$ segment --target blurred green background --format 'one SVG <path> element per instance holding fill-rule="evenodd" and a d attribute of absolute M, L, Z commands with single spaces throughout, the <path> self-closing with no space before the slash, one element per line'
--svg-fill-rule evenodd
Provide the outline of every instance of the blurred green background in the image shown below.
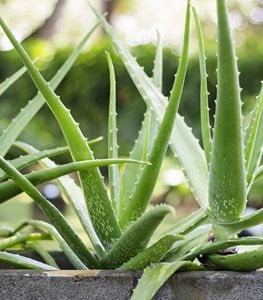
<path fill-rule="evenodd" d="M 66 106 L 70 108 L 74 117 L 79 121 L 81 129 L 89 139 L 103 135 L 104 140 L 93 147 L 96 157 L 106 157 L 107 118 L 109 91 L 109 77 L 105 54 L 105 50 L 110 51 L 113 57 L 117 79 L 117 102 L 120 154 L 126 157 L 138 133 L 145 109 L 145 105 L 132 83 L 124 67 L 100 28 L 88 45 L 78 58 L 74 66 L 60 85 L 57 90 Z M 96 20 L 83 1 L 63 0 L 50 0 L 40 4 L 35 1 L 0 0 L 0 11 L 23 43 L 32 58 L 40 57 L 37 63 L 46 79 L 50 79 L 67 58 L 76 44 Z M 155 50 L 156 29 L 159 29 L 164 41 L 164 60 L 163 93 L 168 96 L 177 69 L 181 43 L 185 1 L 167 1 L 167 7 L 163 7 L 162 1 L 137 1 L 114 0 L 110 1 L 93 1 L 94 5 L 103 11 L 108 11 L 107 17 L 122 37 L 132 48 L 133 53 L 149 75 L 151 75 Z M 239 60 L 240 84 L 242 88 L 243 110 L 246 122 L 255 103 L 263 75 L 263 41 L 262 37 L 263 1 L 229 1 L 232 22 Z M 175 206 L 180 217 L 198 208 L 181 173 L 177 171 L 178 165 L 168 154 L 153 199 L 154 204 L 165 201 Z M 179 110 L 193 130 L 196 137 L 200 139 L 199 85 L 200 82 L 195 29 L 192 25 L 191 38 L 191 57 L 189 63 L 186 82 Z M 214 103 L 216 96 L 216 49 L 214 1 L 194 1 L 201 16 L 206 42 L 209 97 L 209 104 L 211 111 L 211 123 L 213 123 Z M 65 144 L 59 128 L 47 107 L 43 107 L 19 138 L 42 149 Z M 36 92 L 30 77 L 26 74 L 1 97 L 0 124 L 1 132 L 7 127 L 11 120 Z M 29 199 L 19 197 L 0 207 L 0 224 L 13 219 L 15 223 L 19 223 L 21 218 L 30 217 L 32 208 Z M 22 65 L 15 52 L 10 49 L 1 32 L 0 49 L 0 83 Z M 250 204 L 257 209 L 262 206 L 263 184 L 259 182 L 251 191 Z M 60 156 L 58 162 L 68 161 L 70 157 Z M 13 149 L 9 154 L 10 158 L 18 154 Z M 149 14 L 142 14 L 148 4 Z M 160 16 L 156 18 L 156 12 L 160 12 Z M 19 218 L 15 212 L 19 212 Z"/>

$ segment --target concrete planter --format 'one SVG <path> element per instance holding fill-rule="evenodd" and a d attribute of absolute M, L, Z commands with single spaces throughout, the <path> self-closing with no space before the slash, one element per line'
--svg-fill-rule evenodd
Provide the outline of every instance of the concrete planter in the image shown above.
<path fill-rule="evenodd" d="M 11 300 L 22 300 L 67 299 L 114 300 L 129 299 L 142 273 L 139 271 L 127 271 L 129 272 L 97 270 L 89 271 L 68 270 L 54 271 L 40 271 L 26 270 L 2 269 L 0 272 L 0 299 Z M 160 290 L 154 299 L 159 299 L 202 300 L 206 299 L 221 300 L 263 299 L 263 272 L 249 272 L 245 273 L 235 272 L 202 272 L 186 272 L 176 273 Z"/>

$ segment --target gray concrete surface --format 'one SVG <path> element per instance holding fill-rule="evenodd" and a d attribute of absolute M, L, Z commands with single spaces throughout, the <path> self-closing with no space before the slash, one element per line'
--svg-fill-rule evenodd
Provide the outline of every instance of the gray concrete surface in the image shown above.
<path fill-rule="evenodd" d="M 0 299 L 11 300 L 49 300 L 58 299 L 62 300 L 67 299 L 116 300 L 129 299 L 136 284 L 142 272 L 91 271 L 59 271 L 39 272 L 27 270 L 0 270 Z M 177 273 L 164 285 L 155 298 L 156 299 L 204 300 L 208 299 L 219 300 L 255 300 L 263 300 L 263 272 L 251 272 L 247 273 L 229 272 L 183 272 Z"/>

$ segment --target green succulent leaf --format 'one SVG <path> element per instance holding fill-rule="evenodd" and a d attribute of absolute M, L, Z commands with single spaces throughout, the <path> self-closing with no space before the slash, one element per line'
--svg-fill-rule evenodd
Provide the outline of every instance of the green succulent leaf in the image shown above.
<path fill-rule="evenodd" d="M 190 7 L 188 4 L 187 9 L 185 25 L 185 31 L 182 55 L 179 65 L 177 75 L 175 79 L 169 101 L 166 110 L 155 139 L 148 160 L 151 164 L 144 167 L 142 173 L 136 186 L 133 194 L 130 198 L 120 220 L 120 227 L 125 228 L 132 221 L 136 220 L 144 211 L 146 208 L 154 188 L 161 165 L 162 162 L 167 150 L 171 134 L 179 105 L 184 83 L 187 68 L 189 44 L 190 12 Z"/>
<path fill-rule="evenodd" d="M 154 232 L 159 225 L 167 214 L 173 211 L 171 207 L 162 205 L 151 209 L 134 222 L 123 232 L 121 236 L 116 242 L 111 249 L 103 258 L 101 261 L 102 265 L 106 268 L 117 268 L 130 259 L 146 248 L 147 245 Z"/>
<path fill-rule="evenodd" d="M 110 76 L 110 98 L 109 107 L 108 130 L 108 158 L 118 158 L 118 151 L 117 130 L 118 132 L 117 126 L 116 115 L 117 117 L 116 108 L 116 83 L 114 67 L 110 54 L 106 51 L 106 55 L 108 63 Z M 116 165 L 110 165 L 108 169 L 109 182 L 111 199 L 118 218 L 119 216 L 123 205 L 121 202 L 122 199 L 120 181 L 120 176 L 119 167 Z"/>
<path fill-rule="evenodd" d="M 204 266 L 210 269 L 222 270 L 241 271 L 254 271 L 263 267 L 263 247 L 259 247 L 258 249 L 253 250 L 235 254 L 224 255 L 216 254 L 208 255 L 203 258 Z"/>
<path fill-rule="evenodd" d="M 193 14 L 196 28 L 198 36 L 199 52 L 199 61 L 201 81 L 200 92 L 200 97 L 201 123 L 201 127 L 202 137 L 206 158 L 208 165 L 210 161 L 211 149 L 211 137 L 210 130 L 211 128 L 209 120 L 208 94 L 207 83 L 207 78 L 208 76 L 206 70 L 206 60 L 204 43 L 201 26 L 196 10 L 193 7 Z"/>
<path fill-rule="evenodd" d="M 127 159 L 101 159 L 97 160 L 91 160 L 74 162 L 66 164 L 52 168 L 31 173 L 25 176 L 29 181 L 35 185 L 41 184 L 73 172 L 81 170 L 86 170 L 90 168 L 95 168 L 99 166 L 103 166 L 111 164 L 122 163 L 138 163 L 138 161 Z M 0 184 L 0 203 L 2 203 L 22 192 L 22 189 L 18 186 L 17 186 L 15 182 L 10 180 Z"/>
<path fill-rule="evenodd" d="M 78 257 L 72 250 L 67 243 L 56 229 L 55 227 L 48 223 L 47 222 L 30 219 L 25 222 L 18 227 L 16 231 L 18 231 L 25 227 L 29 225 L 48 234 L 52 239 L 56 241 L 63 252 L 68 259 L 71 264 L 77 269 L 88 269 L 81 261 Z"/>
<path fill-rule="evenodd" d="M 208 206 L 208 170 L 205 155 L 198 142 L 194 137 L 190 129 L 188 128 L 183 119 L 178 113 L 170 139 L 170 146 L 172 150 L 176 155 L 183 168 L 193 192 L 200 206 L 205 210 Z M 95 10 L 90 5 L 96 15 L 102 24 L 105 31 L 111 39 L 130 76 L 139 92 L 149 108 L 154 112 L 155 117 L 158 121 L 160 123 L 163 117 L 166 105 L 167 105 L 167 99 L 163 96 L 150 78 L 145 73 L 133 57 L 120 40 L 111 27 L 107 22 L 104 17 Z M 191 154 L 195 152 L 195 156 Z"/>
<path fill-rule="evenodd" d="M 158 123 L 155 118 L 153 112 L 148 108 L 147 108 L 139 135 L 129 156 L 130 158 L 137 159 L 147 160 L 149 154 L 152 148 L 155 139 L 157 134 L 158 127 Z M 129 200 L 133 194 L 137 183 L 142 173 L 143 167 L 136 165 L 131 165 L 127 164 L 124 170 L 122 179 L 123 187 L 123 199 L 126 207 Z M 162 79 L 163 59 L 163 55 L 161 39 L 158 32 L 158 37 L 156 53 L 154 62 L 153 77 L 153 82 L 161 91 L 162 87 Z"/>
<path fill-rule="evenodd" d="M 14 246 L 18 244 L 23 243 L 27 241 L 35 241 L 40 240 L 49 239 L 49 236 L 38 233 L 32 233 L 28 234 L 19 234 L 9 237 L 5 238 L 0 240 L 0 251 L 5 250 Z"/>
<path fill-rule="evenodd" d="M 84 264 L 90 267 L 97 267 L 97 261 L 93 255 L 89 251 L 85 246 L 82 241 L 74 230 L 57 208 L 46 199 L 25 177 L 10 164 L 4 158 L 0 157 L 0 166 L 7 174 L 11 178 L 15 181 L 17 185 L 27 193 L 38 205 L 42 210 L 48 217 L 50 221 L 55 227 L 68 244 Z"/>
<path fill-rule="evenodd" d="M 200 270 L 204 270 L 199 266 L 191 262 L 187 261 L 180 261 L 172 263 L 161 263 L 150 266 L 145 269 L 143 274 L 139 281 L 139 282 L 132 295 L 131 300 L 138 300 L 142 299 L 147 300 L 151 300 L 162 285 L 177 271 L 181 269 L 195 271 Z"/>
<path fill-rule="evenodd" d="M 0 137 L 0 155 L 5 156 L 11 146 L 22 131 L 41 108 L 45 102 L 40 93 L 39 93 L 30 101 L 28 103 L 25 107 L 21 109 L 20 113 L 16 116 L 5 130 Z M 56 89 L 57 87 L 69 71 L 76 60 L 81 50 L 89 38 L 98 26 L 97 23 L 88 33 L 82 40 L 56 74 L 51 80 L 50 84 L 53 89 Z"/>
<path fill-rule="evenodd" d="M 226 4 L 226 0 L 217 0 L 218 28 L 218 91 L 216 108 L 214 134 L 212 146 L 212 151 L 210 169 L 209 192 L 209 202 L 211 207 L 211 211 L 217 220 L 228 222 L 231 220 L 237 220 L 244 210 L 246 203 L 246 177 L 243 141 L 240 92 L 236 59 L 230 29 Z"/>
<path fill-rule="evenodd" d="M 171 248 L 176 241 L 183 239 L 183 236 L 179 235 L 166 235 L 156 242 L 144 250 L 140 252 L 135 256 L 121 266 L 119 269 L 124 270 L 140 270 L 145 268 L 151 264 L 155 263 L 159 263 L 163 258 L 165 255 Z"/>
<path fill-rule="evenodd" d="M 32 242 L 28 241 L 30 242 L 26 242 L 24 246 L 25 249 L 33 250 L 35 252 L 41 257 L 44 262 L 45 263 L 58 269 L 59 269 L 59 267 L 52 256 L 51 256 L 49 252 L 42 247 L 40 243 L 36 242 L 37 241 Z"/>
<path fill-rule="evenodd" d="M 83 193 L 80 187 L 73 179 L 68 176 L 62 176 L 64 177 L 57 178 L 56 181 L 62 193 L 63 198 L 67 201 L 74 210 L 84 230 L 88 235 L 93 246 L 99 258 L 104 257 L 105 250 L 94 229 L 92 224 L 86 207 Z M 53 168 L 57 166 L 52 160 L 46 158 L 42 160 L 41 159 L 40 163 L 43 167 L 48 168 Z M 30 145 L 23 143 L 18 144 L 25 152 L 32 153 L 36 153 L 39 151 Z"/>
<path fill-rule="evenodd" d="M 5 80 L 4 82 L 0 83 L 0 96 L 14 83 L 26 72 L 26 68 L 24 67 L 21 68 L 10 77 Z"/>
<path fill-rule="evenodd" d="M 17 158 L 10 161 L 10 162 L 17 170 L 22 169 L 31 165 L 35 163 L 41 159 L 46 157 L 50 157 L 66 153 L 67 151 L 68 153 L 68 147 L 58 147 L 58 148 L 40 151 L 37 153 L 21 156 Z M 6 175 L 1 169 L 0 171 L 0 180 L 4 179 L 6 176 Z"/>
<path fill-rule="evenodd" d="M 58 270 L 58 268 L 49 265 L 20 255 L 16 254 L 8 253 L 4 251 L 0 251 L 0 261 L 5 263 L 13 265 L 21 268 L 25 268 L 41 270 L 46 270 L 44 271 L 51 270 Z"/>
<path fill-rule="evenodd" d="M 255 177 L 257 168 L 261 161 L 263 150 L 263 129 L 262 131 L 263 125 L 263 87 L 261 87 L 260 95 L 259 95 L 257 103 L 254 109 L 253 117 L 251 127 L 246 130 L 250 131 L 250 135 L 246 145 L 245 154 L 247 174 L 247 180 L 249 188 L 253 184 Z"/>
<path fill-rule="evenodd" d="M 75 161 L 92 160 L 94 159 L 92 151 L 88 145 L 87 140 L 82 133 L 78 125 L 68 110 L 61 101 L 59 96 L 56 95 L 49 83 L 48 84 L 34 65 L 23 48 L 16 39 L 1 17 L 0 19 L 0 24 L 8 38 L 13 45 L 27 69 L 34 83 L 39 90 L 58 122 L 60 126 L 70 150 L 72 156 Z M 94 169 L 79 171 L 79 175 L 91 219 L 95 229 L 99 237 L 106 249 L 109 249 L 119 236 L 121 233 L 114 211 L 101 175 L 98 168 Z"/>

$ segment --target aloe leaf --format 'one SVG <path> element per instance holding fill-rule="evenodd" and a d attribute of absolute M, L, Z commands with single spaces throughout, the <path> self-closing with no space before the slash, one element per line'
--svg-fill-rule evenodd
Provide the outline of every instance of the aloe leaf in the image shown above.
<path fill-rule="evenodd" d="M 148 159 L 151 165 L 145 166 L 135 188 L 134 193 L 129 200 L 120 220 L 120 225 L 123 229 L 132 221 L 136 220 L 145 210 L 151 196 L 164 156 L 165 156 L 177 111 L 179 105 L 184 83 L 187 68 L 189 44 L 190 12 L 190 6 L 188 3 L 186 15 L 184 42 L 183 47 L 182 56 L 180 61 L 176 78 L 174 82 L 170 98 L 162 121 L 159 128 L 158 132 Z"/>
<path fill-rule="evenodd" d="M 247 174 L 247 181 L 249 186 L 251 186 L 254 180 L 255 172 L 261 161 L 263 150 L 263 129 L 262 131 L 263 125 L 263 88 L 262 86 L 258 100 L 256 106 L 255 106 L 251 128 L 249 129 L 250 135 L 246 145 L 245 154 Z"/>
<path fill-rule="evenodd" d="M 201 26 L 197 13 L 195 8 L 193 6 L 193 13 L 198 37 L 199 53 L 199 62 L 201 82 L 200 91 L 200 99 L 201 121 L 201 125 L 202 139 L 206 157 L 208 165 L 210 161 L 211 149 L 211 137 L 210 130 L 211 128 L 209 118 L 208 96 L 207 79 L 208 75 L 206 71 L 206 60 L 204 43 Z"/>
<path fill-rule="evenodd" d="M 4 238 L 9 236 L 13 233 L 14 229 L 11 227 L 4 225 L 2 226 L 0 226 L 0 238 Z"/>
<path fill-rule="evenodd" d="M 235 238 L 228 240 L 221 240 L 213 242 L 209 242 L 205 245 L 197 249 L 195 249 L 183 257 L 183 260 L 193 260 L 198 256 L 202 255 L 201 256 L 210 254 L 217 253 L 231 247 L 243 245 L 250 245 L 248 246 L 255 245 L 262 245 L 263 243 L 263 239 L 258 237 L 249 237 L 247 238 Z"/>
<path fill-rule="evenodd" d="M 31 226 L 49 234 L 52 238 L 52 239 L 56 241 L 65 255 L 73 266 L 77 269 L 87 269 L 87 268 L 81 261 L 78 257 L 72 250 L 67 243 L 56 229 L 54 226 L 43 221 L 34 220 L 30 219 L 31 220 L 28 220 L 22 224 L 17 228 L 17 231 L 28 225 L 32 225 Z"/>
<path fill-rule="evenodd" d="M 68 147 L 58 147 L 58 148 L 40 151 L 40 152 L 32 154 L 21 156 L 18 158 L 11 160 L 10 163 L 17 169 L 22 169 L 31 165 L 43 158 L 46 157 L 50 157 L 62 154 L 68 152 Z M 0 171 L 0 180 L 4 179 L 6 176 L 6 175 L 1 169 Z"/>
<path fill-rule="evenodd" d="M 99 166 L 103 166 L 111 164 L 122 163 L 143 163 L 141 162 L 129 159 L 99 159 L 97 160 L 91 160 L 74 162 L 66 164 L 52 168 L 30 173 L 24 176 L 33 184 L 37 185 L 57 178 L 79 170 L 85 170 L 89 168 L 94 168 Z M 23 190 L 15 184 L 17 183 L 9 180 L 0 184 L 0 203 L 10 199 L 10 198 L 15 196 Z"/>
<path fill-rule="evenodd" d="M 149 265 L 153 263 L 157 263 L 160 262 L 165 255 L 171 248 L 174 243 L 178 240 L 184 239 L 183 238 L 183 236 L 177 235 L 167 235 L 162 238 L 149 247 L 139 253 L 121 266 L 119 269 L 124 270 L 141 270 L 145 268 Z"/>
<path fill-rule="evenodd" d="M 212 146 L 212 151 L 210 168 L 211 168 L 209 184 L 209 202 L 211 207 L 212 213 L 218 220 L 227 222 L 231 220 L 237 220 L 244 210 L 246 202 L 246 181 L 245 164 L 243 146 L 241 107 L 238 73 L 235 53 L 230 30 L 226 4 L 226 0 L 217 0 L 218 28 L 218 90 L 215 120 L 214 134 Z"/>
<path fill-rule="evenodd" d="M 137 159 L 147 160 L 148 155 L 152 148 L 154 140 L 156 136 L 158 128 L 158 123 L 155 118 L 153 112 L 148 108 L 147 108 L 142 125 L 140 132 L 132 150 L 129 155 L 130 158 Z M 136 183 L 141 175 L 142 171 L 142 166 L 136 165 L 131 165 L 127 164 L 125 167 L 122 178 L 123 188 L 123 199 L 126 206 L 129 201 L 130 197 L 133 195 Z M 163 55 L 161 39 L 159 33 L 158 34 L 157 47 L 155 56 L 153 74 L 153 82 L 161 91 L 162 87 L 162 79 L 163 59 Z"/>
<path fill-rule="evenodd" d="M 180 163 L 183 168 L 195 197 L 202 208 L 206 210 L 208 203 L 208 170 L 205 155 L 199 144 L 198 140 L 195 139 L 191 131 L 187 126 L 182 118 L 179 114 L 177 114 L 170 140 L 170 147 L 177 157 Z M 167 100 L 160 92 L 149 77 L 145 73 L 133 57 L 120 40 L 111 27 L 107 22 L 104 17 L 90 6 L 102 24 L 105 31 L 111 39 L 130 76 L 141 95 L 147 104 L 153 111 L 157 120 L 160 123 L 163 117 L 166 105 L 167 105 Z"/>
<path fill-rule="evenodd" d="M 38 88 L 58 122 L 60 126 L 70 150 L 72 156 L 75 161 L 88 160 L 93 160 L 93 154 L 87 143 L 87 139 L 83 135 L 78 125 L 75 121 L 67 108 L 63 104 L 60 99 L 38 71 L 23 48 L 15 38 L 3 20 L 0 17 L 0 24 L 19 55 L 21 59 L 27 68 L 30 75 L 37 88 Z M 109 249 L 119 236 L 121 233 L 114 211 L 101 175 L 98 168 L 79 172 L 80 180 L 81 181 L 88 209 L 92 222 L 97 233 L 105 248 Z"/>
<path fill-rule="evenodd" d="M 28 103 L 12 121 L 6 129 L 2 134 L 0 138 L 0 155 L 5 156 L 11 146 L 25 127 L 36 114 L 45 102 L 39 92 L 31 101 L 28 102 Z M 78 56 L 81 50 L 89 38 L 98 26 L 97 23 L 88 33 L 82 40 L 72 53 L 53 78 L 51 79 L 50 84 L 53 89 L 56 89 L 57 87 L 71 68 Z"/>
<path fill-rule="evenodd" d="M 255 176 L 255 180 L 254 181 L 261 179 L 263 176 L 263 165 L 262 165 L 256 169 Z"/>
<path fill-rule="evenodd" d="M 183 260 L 184 256 L 194 249 L 199 248 L 207 243 L 210 231 L 211 231 L 211 226 L 209 225 L 205 225 L 194 229 L 194 230 L 184 236 L 185 238 L 184 240 L 180 241 L 174 243 L 173 248 L 167 255 L 164 260 L 166 262 L 172 262 L 176 261 Z"/>
<path fill-rule="evenodd" d="M 0 251 L 0 261 L 5 263 L 17 266 L 21 268 L 44 270 L 59 270 L 53 266 L 51 266 L 47 264 L 22 256 L 21 255 L 8 253 L 4 251 Z"/>
<path fill-rule="evenodd" d="M 199 211 L 194 212 L 190 215 L 180 220 L 173 223 L 169 228 L 164 230 L 165 231 L 160 232 L 159 237 L 168 234 L 186 234 L 188 233 L 197 227 L 203 224 L 208 221 L 208 218 L 205 213 L 202 209 L 197 210 Z"/>
<path fill-rule="evenodd" d="M 256 211 L 255 212 L 248 215 L 240 218 L 238 221 L 226 223 L 218 223 L 217 220 L 211 220 L 214 224 L 214 229 L 217 234 L 223 238 L 227 239 L 226 238 L 235 234 L 243 230 L 263 223 L 263 209 L 260 209 Z"/>
<path fill-rule="evenodd" d="M 41 257 L 44 262 L 45 263 L 58 269 L 59 269 L 59 267 L 52 256 L 49 253 L 49 252 L 44 249 L 39 243 L 35 241 L 36 242 L 26 242 L 25 246 L 25 249 L 29 249 L 34 251 L 35 252 Z"/>
<path fill-rule="evenodd" d="M 47 236 L 39 233 L 32 233 L 28 234 L 19 234 L 9 237 L 0 240 L 0 251 L 10 248 L 18 244 L 23 243 L 27 241 L 34 241 L 46 239 L 48 238 Z"/>
<path fill-rule="evenodd" d="M 109 107 L 108 130 L 108 158 L 118 158 L 118 150 L 117 131 L 118 131 L 117 127 L 116 116 L 117 116 L 116 109 L 116 81 L 114 68 L 112 60 L 109 53 L 106 51 L 106 55 L 109 68 L 110 82 L 110 96 Z M 121 200 L 120 174 L 118 165 L 110 165 L 108 168 L 109 183 L 111 199 L 118 218 L 119 217 L 121 208 L 122 207 Z"/>
<path fill-rule="evenodd" d="M 121 236 L 116 242 L 108 253 L 105 255 L 101 261 L 102 265 L 106 268 L 115 268 L 119 267 L 124 263 L 144 249 L 145 249 L 148 243 L 154 232 L 159 225 L 167 214 L 173 211 L 171 207 L 163 205 L 151 209 L 134 222 L 123 232 Z"/>
<path fill-rule="evenodd" d="M 131 300 L 140 300 L 142 299 L 147 300 L 151 300 L 162 285 L 177 271 L 182 268 L 186 270 L 204 270 L 199 266 L 191 262 L 187 261 L 178 261 L 180 262 L 168 263 L 162 263 L 156 264 L 146 268 L 135 289 L 131 298 Z"/>
<path fill-rule="evenodd" d="M 26 72 L 26 68 L 24 67 L 21 68 L 10 77 L 5 80 L 4 82 L 0 83 L 0 96 L 14 83 Z"/>
<path fill-rule="evenodd" d="M 13 179 L 19 187 L 25 191 L 38 205 L 47 216 L 58 231 L 72 249 L 83 263 L 88 266 L 92 268 L 97 266 L 97 261 L 94 257 L 85 246 L 77 234 L 72 228 L 71 226 L 57 208 L 46 199 L 24 176 L 2 157 L 0 157 L 0 167 L 7 173 L 9 177 Z"/>
<path fill-rule="evenodd" d="M 64 199 L 70 203 L 78 217 L 83 228 L 89 237 L 92 244 L 99 258 L 105 255 L 104 254 L 105 250 L 94 229 L 89 216 L 87 209 L 85 205 L 85 201 L 83 193 L 80 187 L 76 184 L 74 180 L 68 176 L 63 176 L 56 180 L 61 191 Z M 30 145 L 23 143 L 18 144 L 25 152 L 32 153 L 36 153 L 38 150 Z M 50 168 L 56 167 L 56 164 L 51 160 L 47 158 L 41 160 L 40 163 L 43 167 Z"/>
<path fill-rule="evenodd" d="M 209 255 L 204 257 L 204 263 L 205 267 L 209 267 L 209 269 L 223 270 L 240 271 L 254 271 L 263 267 L 263 247 L 259 247 L 258 249 L 253 250 L 235 254 L 223 255 L 215 254 Z"/>

